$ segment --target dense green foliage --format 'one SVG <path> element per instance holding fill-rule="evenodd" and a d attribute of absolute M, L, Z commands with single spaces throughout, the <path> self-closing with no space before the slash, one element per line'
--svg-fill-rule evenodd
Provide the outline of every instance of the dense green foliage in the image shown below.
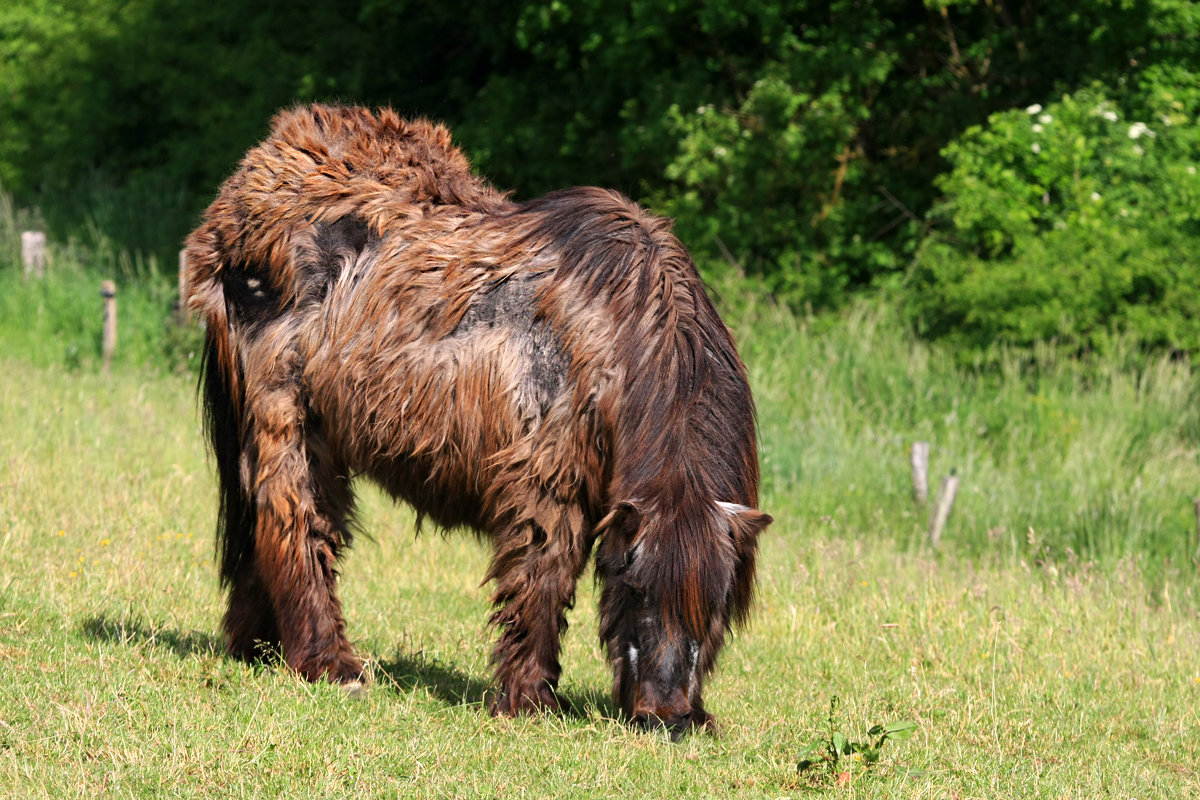
<path fill-rule="evenodd" d="M 24 207 L 40 204 L 60 237 L 101 235 L 167 260 L 219 182 L 280 106 L 314 99 L 381 104 L 449 121 L 483 173 L 521 198 L 573 183 L 610 184 L 677 218 L 678 231 L 711 273 L 730 260 L 788 301 L 835 307 L 851 292 L 883 282 L 912 287 L 914 318 L 922 331 L 980 348 L 998 337 L 1026 343 L 1049 335 L 1091 346 L 1116 329 L 1133 330 L 1157 344 L 1194 351 L 1200 343 L 1189 322 L 1196 236 L 1193 176 L 1182 169 L 1199 159 L 1195 120 L 1200 114 L 1200 11 L 1188 0 L 981 3 L 974 0 L 741 0 L 605 0 L 439 3 L 394 0 L 188 3 L 181 0 L 17 0 L 0 7 L 0 179 Z M 1031 158 L 1031 123 L 1042 124 L 1041 158 Z M 1023 114 L 1037 103 L 1056 121 L 1048 126 Z M 1125 132 L 1138 121 L 1151 133 L 1132 143 Z M 1116 123 L 1088 113 L 1099 104 L 1117 115 Z"/>
<path fill-rule="evenodd" d="M 939 182 L 948 197 L 931 215 L 939 230 L 923 245 L 914 275 L 912 303 L 926 332 L 953 337 L 970 354 L 1000 338 L 1023 345 L 1055 339 L 1077 348 L 1107 348 L 1114 332 L 1133 333 L 1143 342 L 1200 353 L 1200 176 L 1197 165 L 1200 161 L 1200 71 L 1183 78 L 1171 71 L 1153 70 L 1146 74 L 1148 89 L 1134 101 L 1096 85 L 1048 105 L 996 114 L 986 127 L 973 128 L 946 150 L 954 169 Z"/>

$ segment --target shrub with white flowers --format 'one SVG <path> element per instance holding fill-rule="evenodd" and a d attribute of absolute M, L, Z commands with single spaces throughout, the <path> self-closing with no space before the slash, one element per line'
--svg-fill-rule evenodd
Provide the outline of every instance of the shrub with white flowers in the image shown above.
<path fill-rule="evenodd" d="M 919 251 L 912 270 L 910 312 L 919 329 L 929 335 L 953 339 L 975 358 L 1001 340 L 1022 344 L 1053 339 L 1081 349 L 1104 348 L 1116 332 L 1129 332 L 1147 344 L 1200 354 L 1200 180 L 1195 166 L 1200 159 L 1200 78 L 1146 72 L 1137 96 L 1113 94 L 1110 88 L 1097 85 L 1051 102 L 993 115 L 985 126 L 973 127 L 943 151 L 952 168 L 938 183 L 945 196 L 928 217 L 930 232 Z"/>

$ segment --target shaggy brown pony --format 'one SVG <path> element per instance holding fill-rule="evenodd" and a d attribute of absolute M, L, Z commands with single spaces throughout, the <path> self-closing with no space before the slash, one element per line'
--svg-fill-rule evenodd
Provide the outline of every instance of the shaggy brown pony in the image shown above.
<path fill-rule="evenodd" d="M 758 475 L 753 408 L 745 370 L 685 250 L 661 220 L 612 191 L 572 188 L 516 204 L 475 176 L 443 126 L 362 109 L 316 106 L 279 114 L 269 138 L 249 152 L 187 241 L 188 304 L 202 315 L 208 332 L 201 385 L 220 484 L 218 547 L 222 585 L 230 592 L 224 627 L 230 652 L 245 659 L 276 646 L 299 675 L 353 685 L 362 680 L 362 663 L 350 647 L 335 589 L 338 564 L 351 541 L 352 477 L 364 474 L 444 528 L 471 527 L 491 541 L 497 693 L 491 709 L 503 715 L 558 707 L 559 641 L 579 577 L 598 538 L 596 576 L 602 586 L 601 637 L 613 668 L 615 699 L 630 720 L 678 733 L 713 721 L 702 705 L 701 688 L 731 625 L 746 618 L 753 588 L 757 536 L 771 518 L 756 510 Z"/>

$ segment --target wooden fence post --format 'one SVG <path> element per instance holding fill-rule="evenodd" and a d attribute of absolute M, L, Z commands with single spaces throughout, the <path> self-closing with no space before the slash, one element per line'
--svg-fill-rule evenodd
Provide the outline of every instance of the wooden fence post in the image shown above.
<path fill-rule="evenodd" d="M 1200 497 L 1194 498 L 1193 503 L 1197 521 L 1197 541 L 1196 558 L 1200 561 Z"/>
<path fill-rule="evenodd" d="M 928 498 L 928 467 L 930 446 L 928 442 L 918 441 L 912 444 L 910 455 L 914 495 L 916 501 L 920 504 L 925 504 Z"/>
<path fill-rule="evenodd" d="M 929 533 L 930 543 L 934 549 L 938 547 L 954 502 L 959 483 L 959 479 L 953 469 L 950 475 L 943 479 L 932 514 Z"/>
<path fill-rule="evenodd" d="M 31 275 L 38 279 L 44 278 L 46 265 L 46 236 L 44 232 L 38 231 L 26 231 L 21 233 L 22 251 L 22 258 L 24 269 L 24 276 L 27 280 Z"/>
<path fill-rule="evenodd" d="M 108 373 L 117 342 L 117 315 L 116 286 L 113 280 L 104 280 L 101 287 L 101 295 L 104 300 L 103 334 L 102 343 L 103 372 Z"/>

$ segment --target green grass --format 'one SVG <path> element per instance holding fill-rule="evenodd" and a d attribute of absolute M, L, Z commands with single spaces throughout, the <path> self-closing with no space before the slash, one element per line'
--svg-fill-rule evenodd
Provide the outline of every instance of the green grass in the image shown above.
<path fill-rule="evenodd" d="M 563 688 L 577 713 L 536 719 L 491 719 L 481 701 L 489 686 L 485 551 L 468 535 L 414 537 L 412 516 L 364 486 L 363 537 L 347 561 L 342 586 L 349 629 L 375 678 L 364 698 L 304 683 L 277 666 L 247 666 L 222 656 L 218 636 L 221 605 L 211 556 L 216 489 L 206 460 L 190 375 L 125 362 L 102 376 L 93 361 L 72 365 L 10 347 L 20 335 L 4 328 L 0 406 L 0 692 L 0 795 L 27 797 L 680 797 L 1186 797 L 1200 793 L 1200 682 L 1197 580 L 1185 552 L 1193 523 L 1160 509 L 1189 502 L 1196 478 L 1187 366 L 1152 361 L 1136 375 L 1058 366 L 1031 379 L 1025 373 L 958 374 L 934 352 L 889 330 L 887 312 L 861 307 L 834 323 L 806 320 L 744 297 L 734 311 L 760 403 L 765 479 L 763 506 L 778 518 L 762 540 L 760 592 L 752 625 L 726 648 L 705 697 L 723 725 L 720 737 L 694 736 L 677 745 L 617 723 L 596 632 L 594 593 L 586 577 L 565 641 Z M 933 441 L 935 467 L 958 466 L 966 482 L 941 554 L 921 542 L 927 514 L 909 499 L 906 444 L 918 435 Z M 860 740 L 872 725 L 910 718 L 920 726 L 913 738 L 887 746 L 874 766 L 854 762 L 842 780 L 823 769 L 795 770 L 805 745 L 826 733 L 834 696 L 838 730 Z M 1095 514 L 1108 543 L 1086 558 L 1046 547 Z M 1185 543 L 1159 552 L 1139 549 L 1176 536 Z"/>

